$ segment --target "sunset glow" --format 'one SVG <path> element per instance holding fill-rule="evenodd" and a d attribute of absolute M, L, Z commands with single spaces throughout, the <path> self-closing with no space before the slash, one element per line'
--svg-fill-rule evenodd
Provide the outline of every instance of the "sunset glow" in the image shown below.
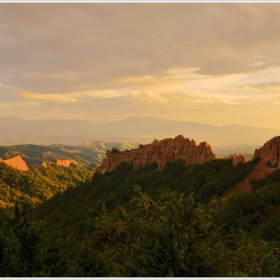
<path fill-rule="evenodd" d="M 82 119 L 96 121 L 107 121 L 120 120 L 130 116 L 147 116 L 167 119 L 198 122 L 216 125 L 238 124 L 280 129 L 279 115 L 280 101 L 280 3 L 208 3 L 82 3 L 67 3 L 63 4 L 53 3 L 1 3 L 0 16 L 0 117 L 13 116 L 25 118 L 51 118 Z"/>

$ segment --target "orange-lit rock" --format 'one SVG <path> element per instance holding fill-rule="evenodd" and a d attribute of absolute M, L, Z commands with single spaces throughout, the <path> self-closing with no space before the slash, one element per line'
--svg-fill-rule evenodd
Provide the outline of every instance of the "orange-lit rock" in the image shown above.
<path fill-rule="evenodd" d="M 280 136 L 277 136 L 268 141 L 260 148 L 255 150 L 254 157 L 259 157 L 263 160 L 262 161 L 266 162 L 270 161 L 272 163 L 270 164 L 275 164 L 280 158 Z"/>
<path fill-rule="evenodd" d="M 42 167 L 46 168 L 51 166 L 52 162 L 46 161 L 42 163 L 41 166 Z"/>
<path fill-rule="evenodd" d="M 71 159 L 57 159 L 56 161 L 56 165 L 61 165 L 67 167 L 71 166 L 70 165 L 70 164 L 74 164 L 78 165 L 79 164 L 75 161 L 77 160 Z"/>
<path fill-rule="evenodd" d="M 251 180 L 264 179 L 268 175 L 272 173 L 278 169 L 280 169 L 280 136 L 277 136 L 266 142 L 263 146 L 258 149 L 256 149 L 254 154 L 254 158 L 258 157 L 262 158 L 260 160 L 246 176 L 231 189 L 227 190 L 223 195 L 222 200 L 225 200 L 231 193 L 243 191 L 252 192 Z M 266 164 L 269 160 L 272 165 L 275 165 L 278 161 L 277 167 L 270 167 Z"/>
<path fill-rule="evenodd" d="M 136 168 L 152 162 L 157 162 L 159 165 L 159 169 L 163 167 L 168 161 L 173 161 L 177 159 L 183 160 L 185 164 L 196 163 L 202 163 L 208 160 L 215 159 L 216 155 L 212 151 L 211 147 L 207 142 L 203 142 L 196 146 L 196 141 L 185 138 L 181 135 L 174 138 L 168 138 L 145 145 L 141 145 L 139 148 L 127 151 L 116 153 L 110 152 L 104 160 L 101 166 L 97 168 L 96 172 L 104 173 L 107 171 L 111 170 L 119 163 L 125 161 L 133 164 Z"/>
<path fill-rule="evenodd" d="M 236 165 L 241 162 L 246 163 L 248 161 L 246 157 L 242 155 L 236 154 L 229 156 L 228 159 L 233 159 L 233 165 Z"/>
<path fill-rule="evenodd" d="M 14 157 L 9 159 L 3 160 L 2 161 L 8 165 L 19 170 L 23 170 L 24 171 L 28 170 L 28 166 L 27 166 L 25 161 L 22 159 L 20 155 L 18 155 Z"/>
<path fill-rule="evenodd" d="M 37 163 L 33 165 L 33 168 L 39 170 L 41 167 L 41 165 Z"/>

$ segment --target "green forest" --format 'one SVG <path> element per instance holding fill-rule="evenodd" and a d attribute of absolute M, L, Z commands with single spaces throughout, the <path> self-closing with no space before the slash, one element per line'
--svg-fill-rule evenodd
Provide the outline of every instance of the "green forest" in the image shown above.
<path fill-rule="evenodd" d="M 113 170 L 104 174 L 93 173 L 92 169 L 74 165 L 68 168 L 54 165 L 48 168 L 19 171 L 0 162 L 0 260 L 0 277 L 280 277 L 280 170 L 276 170 L 264 179 L 251 181 L 253 192 L 240 192 L 231 194 L 225 201 L 221 199 L 222 195 L 248 174 L 260 159 L 256 158 L 245 163 L 240 163 L 234 166 L 231 159 L 218 159 L 199 164 L 186 165 L 180 160 L 168 162 L 160 171 L 156 162 L 135 169 L 132 164 L 122 162 Z"/>

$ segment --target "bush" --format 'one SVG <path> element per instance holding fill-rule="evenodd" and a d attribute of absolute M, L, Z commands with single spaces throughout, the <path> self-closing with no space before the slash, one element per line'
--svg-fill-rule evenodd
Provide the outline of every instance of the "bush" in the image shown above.
<path fill-rule="evenodd" d="M 120 152 L 119 148 L 115 147 L 114 146 L 111 150 L 111 152 L 115 153 L 119 153 Z"/>

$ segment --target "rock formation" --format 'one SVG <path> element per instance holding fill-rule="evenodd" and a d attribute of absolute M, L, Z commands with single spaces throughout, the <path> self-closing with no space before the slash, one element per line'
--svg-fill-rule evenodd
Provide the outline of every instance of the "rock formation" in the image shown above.
<path fill-rule="evenodd" d="M 241 192 L 242 191 L 251 192 L 252 190 L 251 180 L 254 180 L 263 179 L 268 175 L 275 171 L 277 169 L 275 168 L 269 168 L 261 159 L 246 176 L 242 179 L 232 188 L 228 190 L 226 190 L 221 199 L 222 200 L 226 200 L 230 194 L 235 193 Z"/>
<path fill-rule="evenodd" d="M 48 161 L 44 161 L 41 165 L 41 167 L 42 167 L 46 168 L 51 166 L 52 162 Z"/>
<path fill-rule="evenodd" d="M 24 170 L 24 171 L 29 169 L 25 161 L 20 157 L 22 156 L 18 155 L 14 157 L 9 159 L 4 160 L 1 158 L 0 157 L 0 162 L 3 162 L 10 166 L 20 170 Z M 44 161 L 41 165 L 37 164 L 34 165 L 33 168 L 38 169 L 39 169 L 42 167 L 47 168 L 51 166 L 52 164 L 61 165 L 69 168 L 70 164 L 74 164 L 78 165 L 78 163 L 73 159 L 57 159 L 56 162 L 46 161 Z"/>
<path fill-rule="evenodd" d="M 70 165 L 70 164 L 74 164 L 78 165 L 79 164 L 75 161 L 77 160 L 71 159 L 57 159 L 56 161 L 56 165 L 61 165 L 67 167 L 71 166 Z"/>
<path fill-rule="evenodd" d="M 230 157 L 226 157 L 229 159 L 233 159 L 233 164 L 234 166 L 241 162 L 246 163 L 248 161 L 246 157 L 242 155 L 236 154 L 232 155 L 228 156 Z"/>
<path fill-rule="evenodd" d="M 35 170 L 36 168 L 38 171 L 41 167 L 41 165 L 37 163 L 32 166 Z"/>
<path fill-rule="evenodd" d="M 251 180 L 264 179 L 268 175 L 275 171 L 275 170 L 280 169 L 280 136 L 277 136 L 268 141 L 260 148 L 255 150 L 254 158 L 258 157 L 262 158 L 260 160 L 246 176 L 231 189 L 226 191 L 223 196 L 221 200 L 225 200 L 231 193 L 243 191 L 252 192 Z M 269 167 L 267 164 L 268 161 L 270 161 L 271 165 L 276 167 Z M 277 161 L 279 163 L 276 165 Z"/>
<path fill-rule="evenodd" d="M 268 141 L 260 148 L 255 150 L 254 157 L 259 157 L 263 160 L 262 161 L 266 162 L 270 161 L 272 165 L 279 161 L 280 159 L 280 136 L 277 136 Z"/>
<path fill-rule="evenodd" d="M 119 163 L 125 161 L 133 164 L 136 168 L 152 162 L 157 162 L 159 165 L 159 169 L 163 167 L 168 161 L 173 161 L 177 159 L 183 160 L 185 164 L 196 163 L 202 163 L 208 160 L 215 159 L 216 155 L 212 151 L 211 147 L 207 142 L 203 142 L 196 146 L 196 141 L 185 138 L 181 135 L 174 138 L 167 138 L 163 140 L 154 142 L 150 144 L 144 145 L 140 145 L 139 148 L 128 151 L 120 152 L 116 153 L 110 152 L 104 160 L 101 166 L 97 168 L 96 172 L 104 173 L 113 169 Z"/>
<path fill-rule="evenodd" d="M 28 166 L 27 166 L 25 161 L 22 159 L 20 155 L 18 155 L 14 157 L 9 159 L 3 160 L 1 158 L 1 161 L 10 166 L 19 170 L 23 170 L 24 171 L 28 170 Z"/>

